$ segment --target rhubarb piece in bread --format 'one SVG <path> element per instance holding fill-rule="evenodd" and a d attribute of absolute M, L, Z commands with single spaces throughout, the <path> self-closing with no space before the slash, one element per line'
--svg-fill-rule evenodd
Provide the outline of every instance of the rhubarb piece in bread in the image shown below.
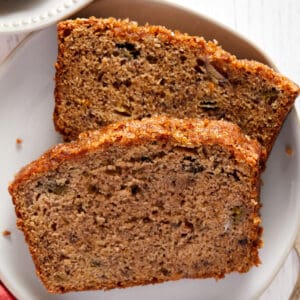
<path fill-rule="evenodd" d="M 20 171 L 9 188 L 18 218 L 18 226 L 24 233 L 39 276 L 49 291 L 55 293 L 95 289 L 107 289 L 167 281 L 183 278 L 221 278 L 229 272 L 245 272 L 260 263 L 258 251 L 261 245 L 261 233 L 259 213 L 259 173 L 260 145 L 243 134 L 237 126 L 226 121 L 202 120 L 184 120 L 161 117 L 121 122 L 100 130 L 82 134 L 78 140 L 67 144 L 59 144 Z"/>
<path fill-rule="evenodd" d="M 56 129 L 64 135 L 65 140 L 75 139 L 79 133 L 121 120 L 132 118 L 136 119 L 163 114 L 180 118 L 197 118 L 224 119 L 239 125 L 246 134 L 260 142 L 267 153 L 269 153 L 285 118 L 299 92 L 299 87 L 267 66 L 254 61 L 240 60 L 224 50 L 214 42 L 206 42 L 203 38 L 190 36 L 176 32 L 174 33 L 161 26 L 140 26 L 127 20 L 105 19 L 90 18 L 64 21 L 58 24 L 58 37 L 59 45 L 56 72 L 55 106 L 54 119 Z"/>

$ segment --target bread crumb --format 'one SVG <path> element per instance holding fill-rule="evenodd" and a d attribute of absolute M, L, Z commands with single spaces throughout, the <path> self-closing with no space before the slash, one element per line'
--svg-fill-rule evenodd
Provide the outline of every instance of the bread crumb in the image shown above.
<path fill-rule="evenodd" d="M 285 151 L 288 156 L 292 156 L 294 152 L 292 148 L 288 145 L 288 146 L 285 147 Z"/>
<path fill-rule="evenodd" d="M 17 138 L 16 141 L 17 148 L 18 147 L 20 147 L 22 145 L 23 141 L 21 138 Z"/>
<path fill-rule="evenodd" d="M 4 230 L 2 233 L 3 236 L 10 236 L 11 235 L 11 231 L 8 230 Z"/>

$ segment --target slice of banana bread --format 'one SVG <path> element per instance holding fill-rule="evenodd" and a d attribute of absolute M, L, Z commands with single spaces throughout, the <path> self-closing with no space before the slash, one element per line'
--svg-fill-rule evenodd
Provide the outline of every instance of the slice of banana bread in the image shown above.
<path fill-rule="evenodd" d="M 82 134 L 78 141 L 58 145 L 20 171 L 9 188 L 16 210 L 19 228 L 23 230 L 39 276 L 49 291 L 55 293 L 79 290 L 115 288 L 187 278 L 221 277 L 230 272 L 247 272 L 251 267 L 260 264 L 258 250 L 261 246 L 261 231 L 259 213 L 259 159 L 261 150 L 259 144 L 245 136 L 236 125 L 224 121 L 171 119 L 164 117 L 154 117 L 149 119 L 126 121 L 111 125 L 101 130 Z"/>
<path fill-rule="evenodd" d="M 241 60 L 223 50 L 214 42 L 207 42 L 202 38 L 185 35 L 178 32 L 172 32 L 163 27 L 155 26 L 140 26 L 127 20 L 103 19 L 90 18 L 64 21 L 58 24 L 59 51 L 56 67 L 56 78 L 54 122 L 57 130 L 61 132 L 66 140 L 74 139 L 81 132 L 128 118 L 139 119 L 159 114 L 164 114 L 181 118 L 195 118 L 224 119 L 238 124 L 247 135 L 258 140 L 269 153 L 283 122 L 299 91 L 298 87 L 286 78 L 278 74 L 268 67 L 255 61 Z"/>

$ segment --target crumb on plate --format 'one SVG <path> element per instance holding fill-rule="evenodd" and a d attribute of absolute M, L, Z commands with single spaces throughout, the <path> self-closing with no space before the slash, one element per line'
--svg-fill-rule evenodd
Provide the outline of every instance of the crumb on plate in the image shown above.
<path fill-rule="evenodd" d="M 10 236 L 11 235 L 11 231 L 8 230 L 4 230 L 2 233 L 3 236 Z"/>
<path fill-rule="evenodd" d="M 288 145 L 285 147 L 285 151 L 288 156 L 292 156 L 294 152 L 292 148 Z"/>
<path fill-rule="evenodd" d="M 21 138 L 17 138 L 16 140 L 16 144 L 19 145 L 20 145 L 24 142 L 23 141 Z"/>

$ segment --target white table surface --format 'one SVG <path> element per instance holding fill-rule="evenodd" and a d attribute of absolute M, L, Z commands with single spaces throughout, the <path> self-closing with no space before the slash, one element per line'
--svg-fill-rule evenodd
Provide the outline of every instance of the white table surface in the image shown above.
<path fill-rule="evenodd" d="M 297 83 L 300 84 L 300 57 L 299 53 L 300 45 L 300 0 L 173 0 L 174 2 L 185 6 L 200 12 L 224 24 L 240 33 L 253 42 L 260 48 L 264 50 L 283 74 L 287 76 Z M 287 300 L 292 290 L 297 277 L 299 266 L 297 256 L 293 250 L 288 257 L 285 263 L 269 287 L 258 300 Z M 0 35 L 0 64 L 10 52 L 27 34 L 16 34 Z"/>

